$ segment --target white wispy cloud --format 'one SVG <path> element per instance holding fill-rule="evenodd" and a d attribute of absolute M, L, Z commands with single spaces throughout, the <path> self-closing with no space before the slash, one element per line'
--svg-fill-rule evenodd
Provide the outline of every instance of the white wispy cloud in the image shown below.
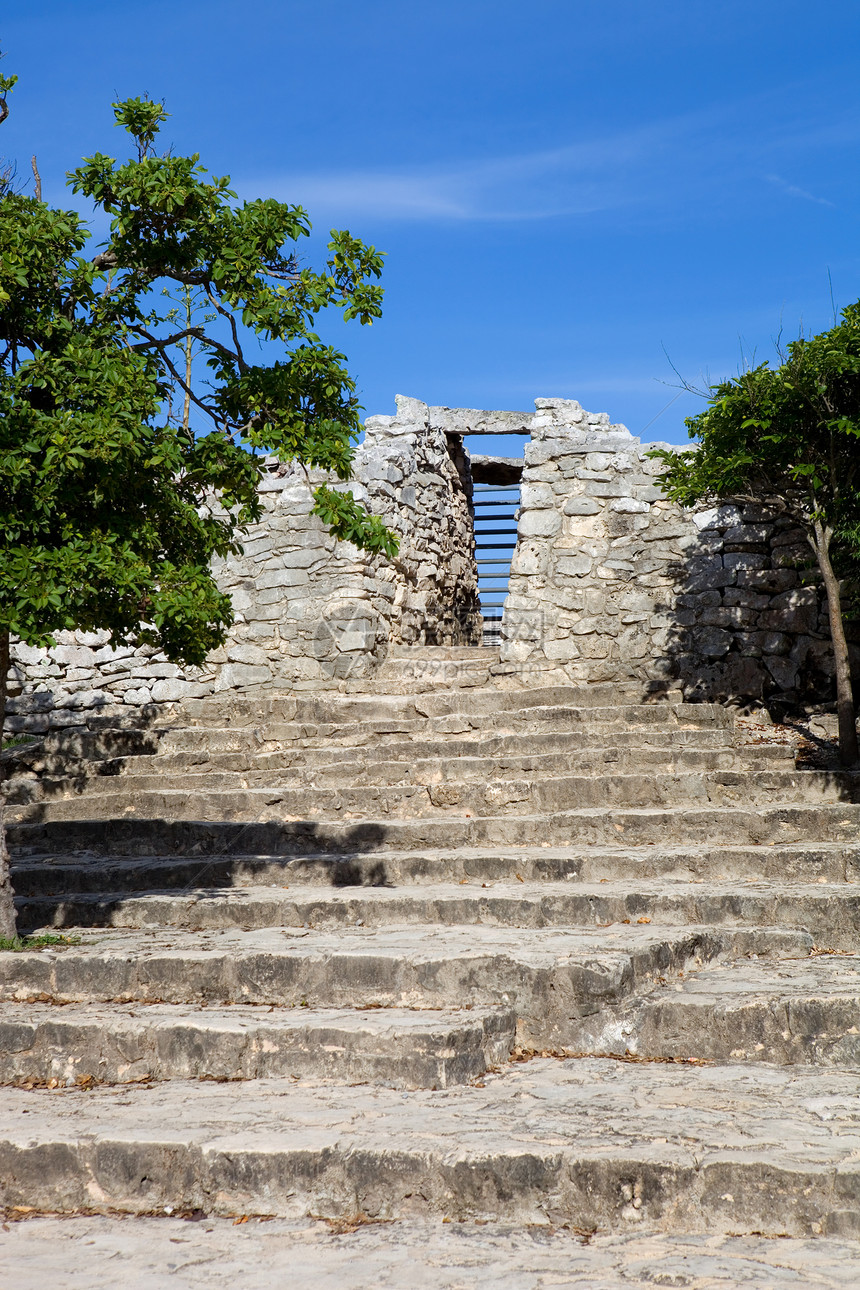
<path fill-rule="evenodd" d="M 815 195 L 802 188 L 788 182 L 778 175 L 769 174 L 764 177 L 768 182 L 778 187 L 788 194 L 822 205 L 833 208 L 835 204 L 829 200 Z"/>
<path fill-rule="evenodd" d="M 769 122 L 757 131 L 749 129 L 750 104 L 733 104 L 532 153 L 439 163 L 260 176 L 238 186 L 305 205 L 318 215 L 358 216 L 417 221 L 523 221 L 589 214 L 634 206 L 677 209 L 697 200 L 729 201 L 740 186 L 764 178 L 790 195 L 826 205 L 832 204 L 766 170 L 806 153 L 856 144 L 860 130 L 855 122 L 792 120 L 784 113 L 751 114 Z"/>

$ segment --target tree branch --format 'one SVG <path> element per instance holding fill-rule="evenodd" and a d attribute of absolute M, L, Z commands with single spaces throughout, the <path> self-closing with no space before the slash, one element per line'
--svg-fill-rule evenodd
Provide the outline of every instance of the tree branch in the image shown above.
<path fill-rule="evenodd" d="M 133 325 L 128 329 L 144 337 L 145 341 L 129 346 L 134 352 L 143 351 L 151 348 L 162 349 L 175 344 L 188 337 L 200 340 L 206 340 L 202 327 L 193 327 L 184 329 L 164 339 L 159 339 L 153 336 L 139 325 Z"/>
<path fill-rule="evenodd" d="M 212 304 L 221 315 L 228 319 L 230 324 L 234 342 L 236 349 L 236 360 L 241 370 L 244 371 L 250 370 L 244 359 L 243 353 L 239 339 L 237 327 L 234 315 L 231 311 L 225 309 L 207 286 L 206 291 L 207 296 Z"/>
<path fill-rule="evenodd" d="M 34 153 L 31 159 L 31 165 L 34 177 L 34 188 L 36 200 L 41 202 L 42 198 L 42 189 L 41 178 L 38 170 L 36 157 Z"/>

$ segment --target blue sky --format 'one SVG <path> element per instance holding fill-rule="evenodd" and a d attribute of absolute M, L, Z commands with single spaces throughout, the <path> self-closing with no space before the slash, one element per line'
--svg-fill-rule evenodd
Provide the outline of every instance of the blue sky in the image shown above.
<path fill-rule="evenodd" d="M 671 364 L 694 384 L 736 371 L 742 353 L 768 357 L 780 326 L 785 337 L 831 323 L 829 271 L 837 308 L 859 297 L 860 6 L 856 0 L 747 1 L 512 0 L 247 0 L 241 5 L 220 0 L 138 0 L 133 4 L 48 0 L 26 6 L 18 0 L 0 18 L 4 70 L 21 76 L 0 142 L 22 171 L 37 152 L 47 201 L 71 203 L 62 176 L 88 152 L 122 150 L 110 101 L 147 91 L 173 113 L 164 137 L 180 151 L 198 151 L 211 171 L 230 174 L 242 196 L 270 195 L 307 205 L 318 233 L 345 226 L 387 252 L 385 317 L 370 329 L 332 321 L 326 337 L 346 350 L 368 412 L 392 412 L 395 392 L 459 406 L 529 408 L 535 395 L 571 396 L 651 439 L 686 440 L 683 418 L 701 405 L 678 390 Z"/>

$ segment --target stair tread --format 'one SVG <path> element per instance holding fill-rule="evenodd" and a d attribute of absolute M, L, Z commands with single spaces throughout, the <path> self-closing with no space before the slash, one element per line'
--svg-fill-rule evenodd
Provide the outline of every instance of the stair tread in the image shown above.
<path fill-rule="evenodd" d="M 549 1285 L 581 1290 L 631 1290 L 631 1285 L 740 1287 L 762 1290 L 794 1286 L 826 1290 L 856 1290 L 856 1242 L 830 1237 L 803 1238 L 668 1234 L 640 1224 L 635 1231 L 574 1240 L 570 1231 L 552 1229 L 547 1223 L 518 1229 L 507 1223 L 440 1222 L 426 1219 L 335 1228 L 337 1237 L 322 1219 L 269 1219 L 236 1225 L 234 1215 L 190 1223 L 176 1214 L 116 1220 L 103 1215 L 51 1217 L 31 1215 L 27 1223 L 13 1224 L 4 1237 L 4 1269 L 18 1290 L 38 1290 L 68 1277 L 68 1285 L 89 1290 L 112 1290 L 131 1273 L 139 1285 L 160 1286 L 176 1281 L 177 1246 L 182 1254 L 182 1290 L 234 1290 L 238 1277 L 253 1290 L 282 1290 L 286 1267 L 294 1284 L 321 1290 L 375 1290 L 384 1284 L 438 1289 L 449 1284 L 455 1268 L 458 1290 L 538 1290 Z M 94 1258 L 93 1246 L 107 1257 Z"/>
<path fill-rule="evenodd" d="M 493 1148 L 504 1152 L 519 1144 L 550 1152 L 563 1142 L 567 1148 L 603 1151 L 647 1145 L 657 1158 L 692 1160 L 696 1142 L 704 1149 L 755 1157 L 764 1145 L 784 1161 L 805 1159 L 827 1168 L 860 1154 L 860 1097 L 855 1073 L 724 1066 L 625 1063 L 597 1058 L 559 1060 L 539 1059 L 487 1075 L 485 1089 L 421 1091 L 405 1100 L 388 1090 L 359 1087 L 348 1090 L 278 1081 L 260 1081 L 243 1089 L 240 1098 L 228 1087 L 180 1083 L 126 1093 L 122 1104 L 107 1090 L 53 1097 L 8 1090 L 3 1094 L 13 1115 L 2 1130 L 7 1141 L 25 1144 L 40 1130 L 70 1142 L 92 1136 L 107 1139 L 117 1131 L 165 1142 L 229 1140 L 238 1132 L 292 1150 L 348 1141 L 351 1151 L 375 1141 L 379 1150 L 406 1149 L 405 1140 L 417 1134 L 425 1151 L 441 1149 L 460 1157 Z M 14 1111 L 27 1107 L 34 1118 L 21 1121 Z"/>
<path fill-rule="evenodd" d="M 382 1088 L 325 1086 L 282 1080 L 257 1080 L 237 1093 L 230 1085 L 175 1082 L 150 1086 L 53 1093 L 6 1089 L 0 1183 L 13 1204 L 23 1184 L 31 1204 L 51 1195 L 60 1176 L 67 1209 L 85 1203 L 96 1185 L 100 1205 L 152 1211 L 184 1195 L 186 1204 L 230 1213 L 355 1213 L 357 1187 L 365 1212 L 394 1218 L 415 1213 L 415 1186 L 420 1184 L 420 1213 L 458 1217 L 496 1217 L 592 1225 L 596 1212 L 617 1227 L 625 1214 L 643 1223 L 664 1220 L 693 1231 L 757 1230 L 772 1235 L 838 1230 L 855 1203 L 860 1145 L 860 1103 L 855 1072 L 757 1066 L 675 1066 L 594 1059 L 559 1061 L 539 1060 L 486 1075 L 483 1086 L 405 1094 Z"/>
<path fill-rule="evenodd" d="M 670 1002 L 706 1006 L 749 1007 L 763 1001 L 814 998 L 848 998 L 860 1001 L 860 955 L 822 954 L 807 957 L 754 962 L 748 959 L 738 962 L 710 964 L 684 976 L 683 980 L 673 982 L 669 987 Z"/>
<path fill-rule="evenodd" d="M 505 1015 L 505 1009 L 500 1005 L 468 1008 L 324 1008 L 308 1005 L 232 1004 L 226 1007 L 160 1003 L 65 1004 L 59 1007 L 49 1002 L 12 1003 L 3 1004 L 1 1024 L 32 1025 L 57 1024 L 137 1030 L 150 1026 L 187 1025 L 198 1029 L 214 1028 L 239 1031 L 252 1027 L 287 1030 L 333 1028 L 349 1031 L 365 1031 L 381 1035 L 396 1031 L 429 1033 L 460 1026 L 481 1025 L 484 1021 Z"/>

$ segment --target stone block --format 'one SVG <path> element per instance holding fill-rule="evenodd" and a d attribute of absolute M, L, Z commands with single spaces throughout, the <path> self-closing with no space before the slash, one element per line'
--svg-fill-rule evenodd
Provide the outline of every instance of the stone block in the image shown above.
<path fill-rule="evenodd" d="M 764 664 L 780 691 L 784 692 L 793 691 L 796 687 L 798 678 L 795 665 L 791 660 L 780 656 L 771 655 L 764 658 Z"/>
<path fill-rule="evenodd" d="M 563 661 L 579 658 L 581 651 L 582 639 L 578 640 L 570 636 L 562 639 L 546 641 L 543 647 L 543 653 L 547 659 Z"/>
<path fill-rule="evenodd" d="M 521 515 L 518 524 L 518 537 L 551 537 L 557 534 L 561 527 L 561 517 L 555 510 L 541 510 L 539 511 L 527 511 Z"/>
<path fill-rule="evenodd" d="M 724 534 L 725 543 L 753 545 L 761 545 L 767 543 L 771 532 L 770 526 L 761 524 L 744 523 L 730 527 Z"/>
<path fill-rule="evenodd" d="M 555 505 L 552 487 L 545 483 L 523 483 L 520 492 L 520 505 L 525 510 L 530 509 L 551 508 Z"/>
<path fill-rule="evenodd" d="M 591 516 L 599 513 L 602 509 L 601 505 L 591 497 L 587 496 L 570 497 L 564 504 L 563 509 L 564 516 Z"/>
<path fill-rule="evenodd" d="M 631 497 L 631 490 L 626 482 L 616 478 L 608 481 L 589 481 L 586 488 L 587 494 L 593 497 L 611 499 Z"/>
<path fill-rule="evenodd" d="M 201 687 L 185 680 L 175 678 L 158 680 L 151 686 L 151 693 L 152 701 L 156 703 L 179 701 L 187 698 L 198 697 Z"/>
<path fill-rule="evenodd" d="M 240 663 L 228 663 L 221 668 L 214 685 L 214 689 L 216 693 L 235 688 L 264 684 L 273 680 L 270 666 L 252 666 Z"/>
<path fill-rule="evenodd" d="M 718 627 L 703 627 L 694 629 L 692 637 L 696 650 L 707 658 L 719 657 L 727 653 L 731 647 L 732 641 L 731 633 Z"/>
<path fill-rule="evenodd" d="M 736 571 L 754 571 L 763 569 L 768 565 L 768 558 L 764 555 L 751 552 L 726 552 L 723 557 L 724 569 Z"/>
<path fill-rule="evenodd" d="M 267 667 L 270 661 L 266 652 L 261 646 L 251 644 L 245 641 L 227 643 L 227 657 L 229 662 L 240 663 L 256 666 Z"/>
<path fill-rule="evenodd" d="M 620 497 L 610 501 L 609 510 L 613 512 L 632 514 L 644 514 L 650 512 L 650 506 L 648 502 L 631 497 Z"/>
<path fill-rule="evenodd" d="M 152 702 L 152 697 L 151 690 L 145 687 L 134 688 L 127 690 L 123 696 L 123 701 L 127 704 L 134 706 L 142 706 Z"/>
<path fill-rule="evenodd" d="M 593 563 L 592 557 L 585 554 L 580 554 L 573 556 L 564 556 L 558 559 L 555 564 L 555 572 L 559 575 L 566 577 L 583 577 L 590 573 Z"/>

